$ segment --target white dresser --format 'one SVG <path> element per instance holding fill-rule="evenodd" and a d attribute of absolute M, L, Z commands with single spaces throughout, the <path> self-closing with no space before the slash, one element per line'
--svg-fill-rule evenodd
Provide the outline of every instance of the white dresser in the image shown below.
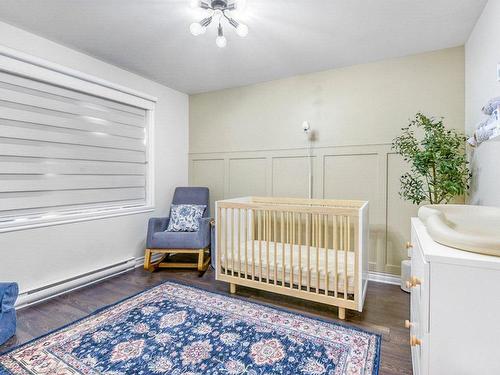
<path fill-rule="evenodd" d="M 406 322 L 410 329 L 410 338 L 413 367 L 414 375 L 500 375 L 500 257 L 486 256 L 457 250 L 438 244 L 431 239 L 419 218 L 413 218 L 411 241 L 409 248 L 411 259 L 411 305 L 410 320 Z"/>

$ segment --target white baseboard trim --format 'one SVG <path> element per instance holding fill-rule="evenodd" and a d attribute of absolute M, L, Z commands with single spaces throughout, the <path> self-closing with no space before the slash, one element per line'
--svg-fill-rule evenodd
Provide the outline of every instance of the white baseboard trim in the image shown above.
<path fill-rule="evenodd" d="M 136 265 L 136 261 L 135 258 L 131 258 L 106 267 L 95 270 L 67 279 L 38 288 L 21 292 L 16 302 L 15 309 L 21 309 L 36 304 L 66 293 L 82 288 L 106 279 L 134 269 Z"/>
<path fill-rule="evenodd" d="M 140 256 L 142 257 L 136 257 L 135 260 L 135 264 L 134 268 L 144 267 L 144 256 Z M 151 258 L 152 261 L 154 262 L 162 258 L 163 256 L 163 254 L 153 254 Z"/>
<path fill-rule="evenodd" d="M 135 259 L 135 263 L 134 268 L 138 268 L 144 265 L 144 258 L 146 257 L 142 256 L 140 257 L 136 257 Z"/>
<path fill-rule="evenodd" d="M 368 277 L 369 280 L 371 281 L 389 284 L 396 285 L 400 285 L 401 283 L 401 278 L 398 276 L 389 274 L 374 272 L 369 272 Z"/>

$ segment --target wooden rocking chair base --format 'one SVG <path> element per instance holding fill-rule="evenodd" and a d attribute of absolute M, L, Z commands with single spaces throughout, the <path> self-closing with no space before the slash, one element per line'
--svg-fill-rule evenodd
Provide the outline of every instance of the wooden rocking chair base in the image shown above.
<path fill-rule="evenodd" d="M 207 270 L 211 259 L 209 254 L 205 260 L 205 252 L 210 250 L 207 248 L 203 249 L 146 249 L 144 261 L 144 269 L 153 272 L 160 268 L 193 268 L 198 270 L 199 272 L 203 272 Z M 165 259 L 171 254 L 198 254 L 198 263 L 193 263 L 165 262 Z M 152 259 L 153 254 L 164 254 L 162 258 L 152 263 Z"/>

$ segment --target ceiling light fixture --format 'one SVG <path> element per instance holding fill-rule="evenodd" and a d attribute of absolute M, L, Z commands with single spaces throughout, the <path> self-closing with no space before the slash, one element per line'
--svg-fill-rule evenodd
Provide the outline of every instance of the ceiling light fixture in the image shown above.
<path fill-rule="evenodd" d="M 201 35 L 205 33 L 208 27 L 214 19 L 218 19 L 218 24 L 216 44 L 219 48 L 224 48 L 227 44 L 227 40 L 224 34 L 222 25 L 224 20 L 229 24 L 234 27 L 238 36 L 245 37 L 248 35 L 248 26 L 238 21 L 232 16 L 231 12 L 236 10 L 241 11 L 245 2 L 244 0 L 193 0 L 191 3 L 191 8 L 200 8 L 208 11 L 211 13 L 199 22 L 192 23 L 190 26 L 190 32 L 195 36 Z"/>

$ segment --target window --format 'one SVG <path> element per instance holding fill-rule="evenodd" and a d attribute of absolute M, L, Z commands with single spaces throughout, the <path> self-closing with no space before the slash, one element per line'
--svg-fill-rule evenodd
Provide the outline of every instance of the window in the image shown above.
<path fill-rule="evenodd" d="M 75 72 L 69 74 L 5 55 L 0 57 L 0 230 L 12 230 L 27 227 L 133 213 L 152 209 L 153 203 L 151 149 L 148 144 L 152 132 L 154 101 L 126 91 L 122 88 L 116 89 L 110 84 L 92 82 L 89 77 L 79 78 Z"/>

